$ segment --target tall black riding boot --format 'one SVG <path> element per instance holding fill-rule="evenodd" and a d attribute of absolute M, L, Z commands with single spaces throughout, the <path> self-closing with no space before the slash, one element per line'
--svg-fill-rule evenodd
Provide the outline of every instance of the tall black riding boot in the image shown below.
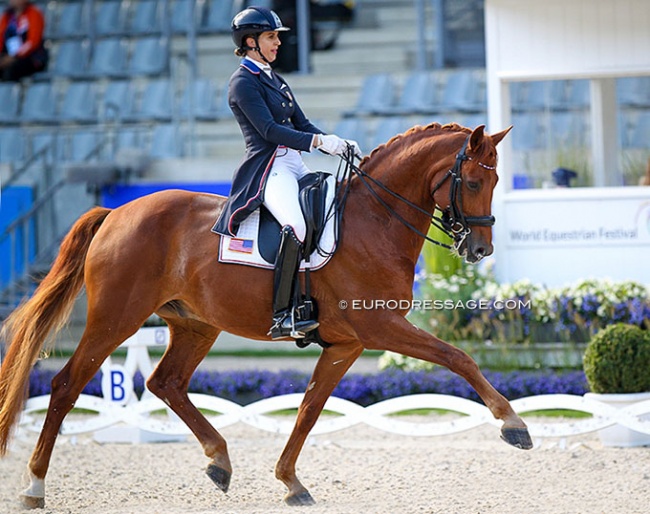
<path fill-rule="evenodd" d="M 270 331 L 271 339 L 276 339 L 288 337 L 301 338 L 308 332 L 318 327 L 318 322 L 313 319 L 301 319 L 294 301 L 295 296 L 294 292 L 297 285 L 299 264 L 302 256 L 302 244 L 296 237 L 292 227 L 284 226 L 282 230 L 280 247 L 275 264 L 273 310 L 273 324 Z"/>

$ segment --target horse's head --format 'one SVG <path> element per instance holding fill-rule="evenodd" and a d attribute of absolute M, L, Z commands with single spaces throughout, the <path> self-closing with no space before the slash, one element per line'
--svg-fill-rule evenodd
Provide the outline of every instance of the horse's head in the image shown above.
<path fill-rule="evenodd" d="M 443 213 L 442 221 L 444 227 L 454 236 L 454 249 L 469 262 L 477 262 L 493 252 L 491 227 L 494 223 L 494 218 L 491 214 L 491 206 L 493 191 L 498 180 L 496 171 L 497 157 L 496 145 L 505 137 L 512 127 L 492 135 L 485 134 L 485 125 L 480 125 L 467 136 L 462 146 L 451 159 L 455 162 L 450 169 L 446 158 L 442 170 L 436 165 L 431 183 L 431 190 L 436 204 Z"/>

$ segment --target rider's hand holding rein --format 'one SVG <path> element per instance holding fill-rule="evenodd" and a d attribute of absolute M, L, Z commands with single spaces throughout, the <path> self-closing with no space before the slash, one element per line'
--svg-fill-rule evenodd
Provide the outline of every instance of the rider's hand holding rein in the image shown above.
<path fill-rule="evenodd" d="M 332 135 L 315 135 L 314 138 L 313 147 L 318 149 L 330 155 L 344 155 L 349 146 L 355 157 L 361 158 L 362 154 L 359 146 L 356 141 L 343 139 L 335 135 L 331 134 Z"/>

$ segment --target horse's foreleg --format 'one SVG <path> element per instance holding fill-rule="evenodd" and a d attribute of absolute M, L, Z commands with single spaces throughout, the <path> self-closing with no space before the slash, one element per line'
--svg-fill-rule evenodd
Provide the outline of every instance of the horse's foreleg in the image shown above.
<path fill-rule="evenodd" d="M 476 391 L 496 418 L 505 421 L 502 430 L 502 438 L 511 445 L 524 449 L 531 449 L 532 443 L 525 423 L 514 411 L 508 401 L 486 379 L 473 359 L 463 351 L 417 328 L 404 318 L 396 315 L 386 322 L 378 320 L 367 322 L 367 326 L 373 328 L 362 335 L 365 348 L 387 350 L 442 365 L 467 380 Z"/>
<path fill-rule="evenodd" d="M 315 502 L 308 491 L 297 478 L 295 468 L 296 462 L 308 434 L 316 422 L 327 400 L 343 376 L 363 351 L 363 347 L 356 343 L 337 345 L 324 349 L 317 363 L 298 412 L 296 423 L 289 439 L 276 465 L 276 477 L 286 485 L 289 491 L 285 497 L 286 503 L 290 505 L 310 505 Z"/>
<path fill-rule="evenodd" d="M 192 374 L 212 346 L 220 331 L 214 327 L 194 321 L 186 320 L 169 320 L 171 340 L 165 353 L 147 382 L 148 389 L 165 402 L 187 425 L 201 444 L 205 453 L 212 461 L 208 466 L 206 472 L 210 478 L 222 491 L 227 492 L 230 483 L 232 468 L 228 454 L 226 441 L 189 399 L 187 390 Z"/>

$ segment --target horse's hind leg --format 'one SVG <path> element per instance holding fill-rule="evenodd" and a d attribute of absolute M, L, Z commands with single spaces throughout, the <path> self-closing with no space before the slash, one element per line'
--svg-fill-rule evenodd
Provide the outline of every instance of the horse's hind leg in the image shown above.
<path fill-rule="evenodd" d="M 45 421 L 37 443 L 28 465 L 31 483 L 21 498 L 26 507 L 44 507 L 44 482 L 54 445 L 62 423 L 66 415 L 73 407 L 82 390 L 99 369 L 104 360 L 125 340 L 135 332 L 149 314 L 143 314 L 139 317 L 132 311 L 130 316 L 121 316 L 119 320 L 111 318 L 109 311 L 94 310 L 94 315 L 89 313 L 86 328 L 78 346 L 70 359 L 61 371 L 52 380 L 51 396 Z"/>
<path fill-rule="evenodd" d="M 147 383 L 148 389 L 165 402 L 187 425 L 202 445 L 204 452 L 212 461 L 208 466 L 206 472 L 221 491 L 228 492 L 232 469 L 228 454 L 226 441 L 191 402 L 188 397 L 187 390 L 193 372 L 206 355 L 220 332 L 217 328 L 196 321 L 184 319 L 168 319 L 171 338 L 166 351 Z"/>

